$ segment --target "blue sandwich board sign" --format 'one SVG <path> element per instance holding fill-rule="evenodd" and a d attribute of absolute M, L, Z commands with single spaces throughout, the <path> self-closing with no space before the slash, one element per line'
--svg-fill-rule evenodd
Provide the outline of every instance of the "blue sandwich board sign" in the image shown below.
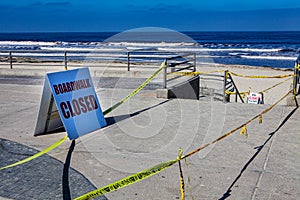
<path fill-rule="evenodd" d="M 57 72 L 47 74 L 44 86 L 48 83 L 52 92 L 60 117 L 68 136 L 71 140 L 101 128 L 107 125 L 102 112 L 100 104 L 98 100 L 88 68 L 81 68 L 77 69 Z"/>

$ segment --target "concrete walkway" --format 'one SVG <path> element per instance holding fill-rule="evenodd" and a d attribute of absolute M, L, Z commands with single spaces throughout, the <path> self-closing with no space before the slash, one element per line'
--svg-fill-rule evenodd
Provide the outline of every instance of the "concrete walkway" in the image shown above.
<path fill-rule="evenodd" d="M 109 126 L 78 139 L 74 148 L 70 165 L 75 171 L 81 183 L 76 186 L 71 184 L 74 175 L 70 174 L 70 192 L 72 197 L 83 194 L 92 188 L 106 185 L 131 174 L 177 157 L 178 148 L 182 146 L 184 154 L 199 147 L 238 126 L 265 109 L 269 105 L 226 104 L 212 101 L 178 100 L 167 100 L 155 98 L 155 90 L 148 89 L 143 91 L 107 116 Z M 187 159 L 188 167 L 182 162 L 186 185 L 186 199 L 215 199 L 300 199 L 300 155 L 299 146 L 300 142 L 299 127 L 300 112 L 292 107 L 278 106 L 263 117 L 263 124 L 259 125 L 257 120 L 248 126 L 249 139 L 242 136 L 237 132 L 218 143 Z M 1 141 L 13 141 L 17 145 L 21 144 L 27 152 L 32 149 L 41 150 L 63 137 L 66 133 L 60 133 L 35 137 L 33 136 L 42 90 L 42 82 L 33 83 L 0 83 L 0 133 Z M 61 181 L 56 181 L 57 177 L 61 176 L 66 158 L 71 146 L 71 141 L 67 141 L 41 160 L 19 166 L 15 169 L 8 169 L 0 171 L 1 177 L 13 182 L 0 181 L 1 197 L 21 199 L 28 195 L 33 199 L 53 199 L 62 197 L 62 188 Z M 106 199 L 180 199 L 179 174 L 178 165 L 176 164 L 166 170 L 150 178 L 130 186 L 105 195 Z M 106 109 L 128 94 L 132 89 L 107 87 L 100 84 L 97 88 L 97 92 L 102 109 Z M 12 187 L 5 189 L 7 184 L 19 184 L 22 189 L 21 195 L 12 196 L 21 189 Z M 19 171 L 32 174 L 24 183 Z M 46 189 L 42 197 L 31 191 L 38 191 L 42 188 Z M 5 157 L 1 157 L 0 166 L 5 166 L 8 162 Z M 43 167 L 38 163 L 52 160 L 52 164 Z M 47 192 L 49 187 L 57 189 Z M 190 184 L 187 183 L 187 177 L 190 177 Z M 81 185 L 83 179 L 87 183 Z M 34 184 L 40 182 L 44 184 Z"/>

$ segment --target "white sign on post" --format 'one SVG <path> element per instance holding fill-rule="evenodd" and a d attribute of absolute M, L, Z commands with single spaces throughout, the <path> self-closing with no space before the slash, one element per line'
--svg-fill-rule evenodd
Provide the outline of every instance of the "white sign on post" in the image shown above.
<path fill-rule="evenodd" d="M 261 93 L 255 93 L 251 92 L 247 94 L 247 103 L 252 104 L 263 104 L 263 97 Z"/>

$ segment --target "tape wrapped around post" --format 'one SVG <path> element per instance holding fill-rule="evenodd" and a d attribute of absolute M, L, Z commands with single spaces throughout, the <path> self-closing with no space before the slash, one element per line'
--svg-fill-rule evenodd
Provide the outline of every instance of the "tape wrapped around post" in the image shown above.
<path fill-rule="evenodd" d="M 181 163 L 180 161 L 182 158 L 183 153 L 182 148 L 179 148 L 178 157 L 177 157 L 179 169 L 180 175 L 180 188 L 181 196 L 181 200 L 184 200 L 185 198 L 185 188 L 184 179 Z"/>

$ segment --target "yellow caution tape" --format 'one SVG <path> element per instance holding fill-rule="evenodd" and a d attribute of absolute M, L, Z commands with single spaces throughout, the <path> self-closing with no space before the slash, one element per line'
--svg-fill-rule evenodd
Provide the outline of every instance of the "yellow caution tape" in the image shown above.
<path fill-rule="evenodd" d="M 192 155 L 197 153 L 207 147 L 217 142 L 218 142 L 232 134 L 238 130 L 242 128 L 246 125 L 250 123 L 256 119 L 260 117 L 258 116 L 265 114 L 271 110 L 279 103 L 284 99 L 291 93 L 292 93 L 292 90 L 291 90 L 288 92 L 276 102 L 272 105 L 266 109 L 262 112 L 251 119 L 249 120 L 245 123 L 226 133 L 214 140 L 209 143 L 206 144 L 200 147 L 199 148 L 192 151 L 182 157 L 181 159 L 184 159 L 191 156 Z"/>
<path fill-rule="evenodd" d="M 179 148 L 178 156 L 177 158 L 179 166 L 180 176 L 180 186 L 181 196 L 181 200 L 184 200 L 185 198 L 185 191 L 184 186 L 185 188 L 184 181 L 183 173 L 182 169 L 180 160 L 181 160 L 183 153 L 182 148 Z"/>
<path fill-rule="evenodd" d="M 296 65 L 295 64 L 295 69 L 300 70 L 300 64 Z"/>
<path fill-rule="evenodd" d="M 180 147 L 178 151 L 178 154 L 177 159 L 180 160 L 181 160 L 181 158 L 183 154 L 182 148 Z"/>
<path fill-rule="evenodd" d="M 292 79 L 294 77 L 291 77 L 274 85 L 270 87 L 259 92 L 260 93 L 264 93 L 271 89 L 272 89 Z M 243 99 L 244 97 L 245 99 L 245 95 L 250 92 L 250 88 L 251 89 L 249 86 L 249 91 L 245 92 L 240 92 L 240 93 Z M 227 90 L 224 92 L 229 95 L 234 94 L 236 94 L 236 92 L 232 92 Z"/>
<path fill-rule="evenodd" d="M 165 62 L 163 62 L 158 70 L 142 84 L 135 90 L 130 94 L 124 98 L 119 102 L 106 110 L 102 113 L 105 115 L 109 113 L 116 108 L 132 97 L 145 87 L 154 77 L 158 75 L 158 74 L 165 66 Z M 25 159 L 17 162 L 13 164 L 0 168 L 0 170 L 1 170 L 23 164 L 41 156 L 45 154 L 54 149 L 63 143 L 68 137 L 67 134 L 66 136 L 53 144 L 45 149 L 36 154 Z"/>
<path fill-rule="evenodd" d="M 246 96 L 246 93 L 242 92 L 244 93 L 241 93 L 241 96 L 243 100 Z"/>
<path fill-rule="evenodd" d="M 137 88 L 127 96 L 125 97 L 117 103 L 103 112 L 104 116 L 105 115 L 112 111 L 118 107 L 129 99 L 135 95 L 141 90 L 151 81 L 162 71 L 162 69 L 166 67 L 166 66 L 165 62 L 162 62 L 161 67 L 152 75 L 143 83 Z"/>
<path fill-rule="evenodd" d="M 198 72 L 200 71 L 192 72 L 171 72 L 167 74 L 169 75 L 179 75 L 184 76 L 199 75 L 203 75 L 215 73 L 222 72 L 226 71 L 224 70 L 213 70 L 215 71 L 203 72 Z"/>
<path fill-rule="evenodd" d="M 158 173 L 159 172 L 164 170 L 171 166 L 179 160 L 177 159 L 173 160 L 162 163 L 148 169 L 142 171 L 110 184 L 95 190 L 76 198 L 75 200 L 86 200 L 91 199 L 104 194 L 127 186 L 145 179 L 150 177 Z"/>
<path fill-rule="evenodd" d="M 181 200 L 184 200 L 185 198 L 184 182 L 183 176 L 181 173 L 182 178 L 181 176 L 180 179 L 180 186 L 181 196 Z M 180 164 L 180 161 L 179 162 Z"/>
<path fill-rule="evenodd" d="M 262 119 L 262 115 L 266 113 L 272 109 L 280 102 L 288 96 L 292 91 L 292 90 L 285 95 L 271 106 L 258 115 L 254 117 L 245 123 L 238 127 L 223 135 L 209 143 L 208 143 L 201 147 L 189 153 L 182 157 L 182 150 L 181 150 L 177 159 L 165 162 L 127 177 L 103 187 L 95 190 L 79 197 L 74 200 L 90 199 L 115 190 L 122 188 L 150 177 L 166 169 L 171 166 L 175 163 L 190 156 L 211 145 L 225 138 L 241 128 L 241 134 L 246 134 L 246 138 L 248 135 L 246 125 L 250 123 L 257 118 Z M 19 165 L 34 159 L 52 150 L 57 147 L 65 141 L 69 137 L 66 136 L 47 148 L 40 152 L 30 157 L 16 163 L 0 168 L 0 170 Z M 124 98 L 119 102 L 110 108 L 106 110 L 104 114 L 106 114 L 110 112 L 126 101 L 137 93 L 143 88 L 165 67 L 165 63 L 163 62 L 159 70 L 157 71 L 140 86 L 134 91 L 129 95 Z M 184 185 L 183 174 L 180 179 L 182 198 L 184 198 Z"/>
<path fill-rule="evenodd" d="M 247 125 L 244 125 L 241 130 L 240 133 L 240 135 L 245 135 L 247 139 L 248 137 L 248 132 L 246 126 Z"/>
<path fill-rule="evenodd" d="M 250 78 L 284 78 L 294 76 L 294 74 L 279 75 L 273 76 L 256 75 L 247 75 L 239 74 L 232 72 L 228 72 L 232 75 L 241 77 Z"/>
<path fill-rule="evenodd" d="M 67 134 L 65 137 L 56 142 L 45 149 L 36 154 L 33 155 L 27 158 L 12 164 L 6 166 L 1 168 L 0 169 L 1 170 L 12 167 L 22 164 L 23 164 L 30 161 L 43 155 L 54 149 L 64 142 L 68 137 Z M 65 70 L 67 70 L 67 66 L 65 66 Z"/>
<path fill-rule="evenodd" d="M 224 78 L 227 82 L 229 71 L 227 70 L 225 70 L 225 76 Z"/>
<path fill-rule="evenodd" d="M 258 120 L 259 122 L 259 124 L 261 124 L 263 120 L 262 117 L 262 115 L 260 115 Z"/>
<path fill-rule="evenodd" d="M 232 75 L 241 77 L 250 78 L 284 78 L 294 76 L 294 74 L 290 74 L 280 75 L 273 76 L 257 75 L 245 75 L 236 73 L 226 70 L 214 70 L 216 71 L 202 72 L 197 71 L 195 72 L 171 72 L 167 74 L 170 75 L 178 75 L 185 76 L 198 75 L 202 75 L 215 73 L 228 71 L 228 73 L 232 74 Z M 300 65 L 296 67 L 295 68 L 299 70 L 300 69 Z M 227 79 L 227 76 L 226 77 Z"/>
<path fill-rule="evenodd" d="M 224 92 L 227 94 L 231 94 L 229 95 L 233 94 L 236 94 L 236 92 L 232 92 L 227 90 Z M 239 92 L 239 94 L 244 95 L 248 93 L 249 92 Z"/>
<path fill-rule="evenodd" d="M 285 95 L 272 105 L 259 114 L 254 117 L 243 124 L 228 132 L 214 140 L 204 145 L 199 148 L 194 150 L 183 156 L 178 156 L 176 160 L 173 160 L 162 163 L 155 166 L 132 175 L 120 180 L 88 193 L 81 196 L 75 199 L 76 200 L 84 200 L 91 199 L 106 193 L 122 188 L 142 180 L 147 178 L 166 169 L 171 166 L 175 163 L 190 156 L 217 142 L 218 142 L 237 131 L 237 130 L 242 129 L 248 124 L 250 123 L 264 114 L 268 112 L 289 95 L 292 91 L 291 89 L 289 92 L 285 94 Z"/>
<path fill-rule="evenodd" d="M 268 88 L 261 91 L 260 93 L 263 93 L 278 86 L 292 79 L 294 77 L 291 77 L 289 78 L 274 85 Z"/>
<path fill-rule="evenodd" d="M 67 135 L 61 139 L 45 149 L 38 153 L 34 155 L 22 160 L 10 165 L 8 165 L 4 167 L 0 168 L 0 170 L 1 170 L 12 167 L 22 164 L 23 164 L 32 160 L 43 155 L 57 147 L 65 141 L 68 137 Z"/>

